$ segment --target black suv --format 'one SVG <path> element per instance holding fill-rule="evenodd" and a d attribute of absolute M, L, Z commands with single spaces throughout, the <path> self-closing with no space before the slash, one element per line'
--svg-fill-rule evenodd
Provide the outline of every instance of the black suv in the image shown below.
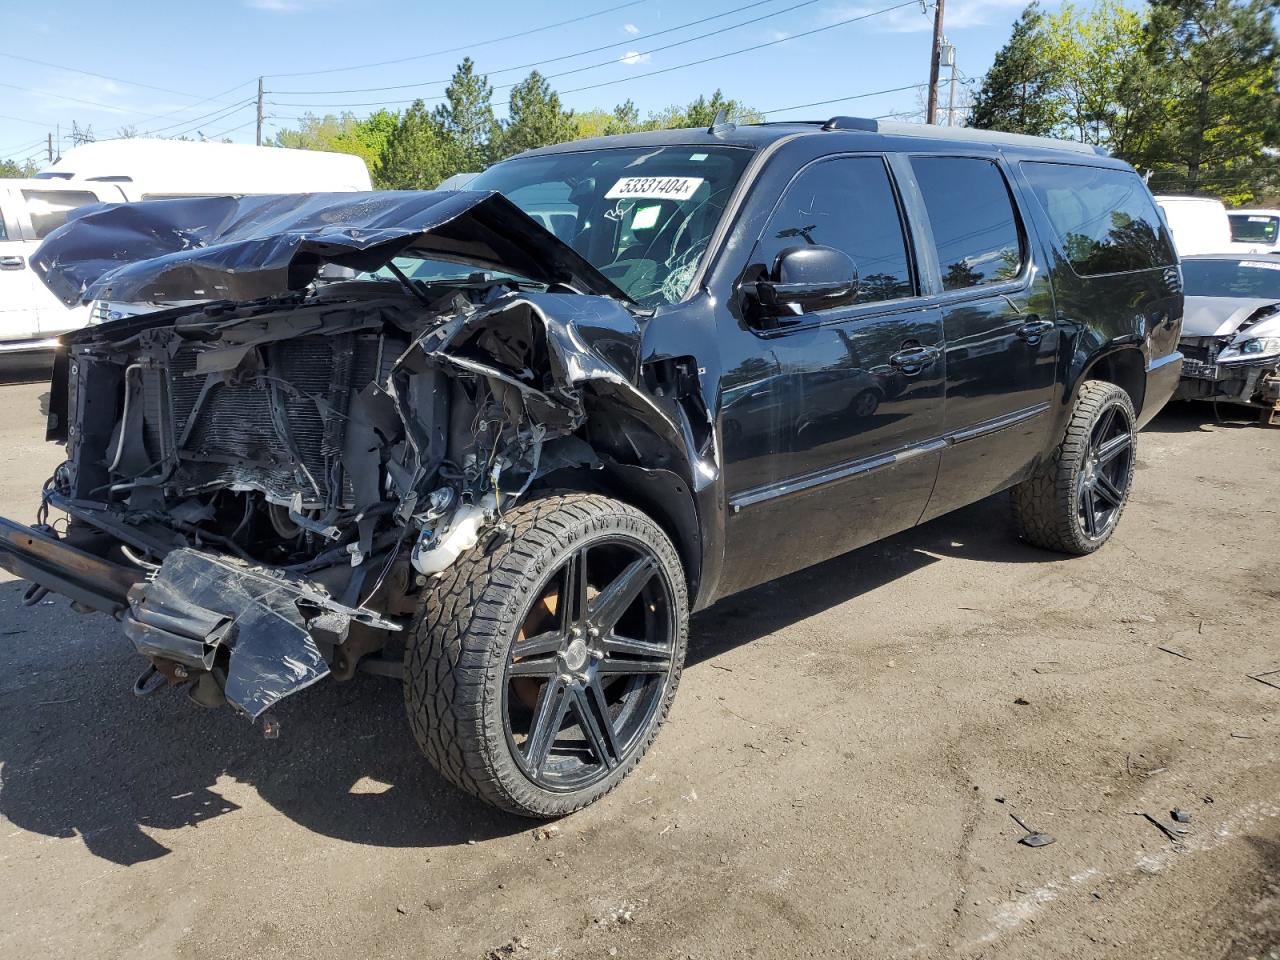
<path fill-rule="evenodd" d="M 49 237 L 34 261 L 65 302 L 184 303 L 69 334 L 55 369 L 49 438 L 66 444 L 67 459 L 45 485 L 35 527 L 2 521 L 0 563 L 31 582 L 30 599 L 57 590 L 83 610 L 111 612 L 150 664 L 135 686 L 140 695 L 175 685 L 203 705 L 229 704 L 250 717 L 327 675 L 346 680 L 358 669 L 402 677 L 411 727 L 426 755 L 451 782 L 500 807 L 533 816 L 559 816 L 603 796 L 640 760 L 667 714 L 681 674 L 690 611 L 1009 488 L 1019 533 L 1036 546 L 1081 555 L 1095 550 L 1113 534 L 1133 481 L 1136 430 L 1165 403 L 1179 380 L 1182 300 L 1178 262 L 1149 192 L 1130 167 L 1078 144 L 838 117 L 828 121 L 656 132 L 572 143 L 528 153 L 491 167 L 462 192 L 341 194 L 172 200 L 89 208 Z"/>

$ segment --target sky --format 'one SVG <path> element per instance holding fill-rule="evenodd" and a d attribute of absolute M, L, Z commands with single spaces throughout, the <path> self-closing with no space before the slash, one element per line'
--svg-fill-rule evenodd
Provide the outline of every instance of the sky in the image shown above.
<path fill-rule="evenodd" d="M 717 89 L 777 120 L 912 113 L 921 110 L 928 72 L 932 19 L 917 0 L 566 0 L 539 4 L 521 0 L 481 0 L 469 4 L 371 0 L 206 0 L 202 3 L 82 0 L 0 0 L 0 32 L 9 40 L 0 47 L 0 158 L 43 160 L 47 133 L 61 133 L 65 147 L 73 121 L 105 140 L 122 129 L 253 143 L 257 76 L 265 76 L 265 138 L 306 112 L 367 114 L 381 105 L 400 110 L 415 97 L 440 98 L 459 59 L 468 54 L 494 84 L 497 113 L 505 115 L 506 90 L 537 64 L 570 109 L 610 108 L 630 97 L 643 115 Z M 947 0 L 945 33 L 954 45 L 961 76 L 981 79 L 1026 0 Z"/>

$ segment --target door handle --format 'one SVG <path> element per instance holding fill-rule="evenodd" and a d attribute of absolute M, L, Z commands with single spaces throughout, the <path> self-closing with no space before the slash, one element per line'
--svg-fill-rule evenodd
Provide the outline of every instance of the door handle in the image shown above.
<path fill-rule="evenodd" d="M 1039 344 L 1043 338 L 1055 328 L 1055 324 L 1051 321 L 1032 316 L 1017 328 L 1017 335 L 1027 343 L 1033 345 Z"/>
<path fill-rule="evenodd" d="M 891 363 L 906 375 L 916 375 L 937 359 L 941 351 L 938 347 L 916 345 L 912 347 L 906 348 L 894 354 L 889 358 Z"/>
<path fill-rule="evenodd" d="M 23 257 L 19 256 L 6 255 L 0 257 L 0 269 L 9 270 L 19 270 L 24 268 L 25 262 Z"/>

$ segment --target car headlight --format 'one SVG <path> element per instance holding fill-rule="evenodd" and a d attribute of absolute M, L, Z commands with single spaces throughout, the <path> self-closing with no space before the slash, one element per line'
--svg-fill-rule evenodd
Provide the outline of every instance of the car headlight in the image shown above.
<path fill-rule="evenodd" d="M 1229 345 L 1222 350 L 1218 357 L 1218 362 L 1255 362 L 1275 356 L 1280 356 L 1280 337 L 1257 337 L 1248 339 Z"/>

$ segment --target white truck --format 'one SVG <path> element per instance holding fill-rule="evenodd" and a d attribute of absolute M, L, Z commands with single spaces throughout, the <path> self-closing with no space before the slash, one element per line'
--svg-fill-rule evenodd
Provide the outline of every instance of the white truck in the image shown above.
<path fill-rule="evenodd" d="M 0 354 L 49 350 L 56 345 L 56 336 L 89 323 L 89 306 L 66 307 L 44 285 L 31 267 L 30 258 L 47 234 L 63 224 L 72 210 L 90 204 L 186 197 L 286 193 L 367 191 L 373 188 L 363 159 L 348 154 L 229 144 L 133 138 L 83 144 L 29 179 L 0 179 Z"/>

